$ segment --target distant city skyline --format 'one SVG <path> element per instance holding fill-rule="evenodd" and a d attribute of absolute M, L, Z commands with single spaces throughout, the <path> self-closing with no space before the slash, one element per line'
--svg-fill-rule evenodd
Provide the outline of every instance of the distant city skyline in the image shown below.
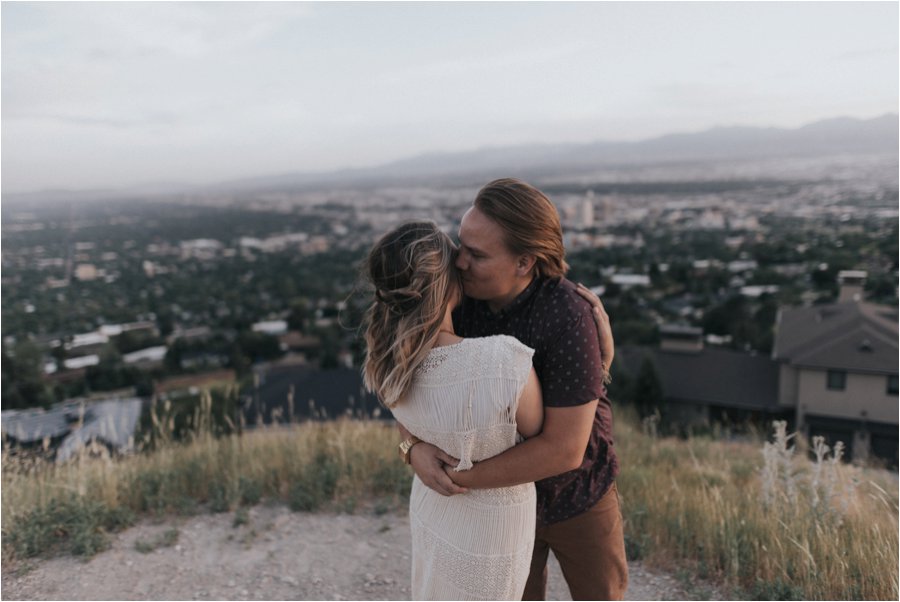
<path fill-rule="evenodd" d="M 6 2 L 2 3 L 2 173 L 4 193 L 57 189 L 115 188 L 160 183 L 199 184 L 273 174 L 374 166 L 421 154 L 523 144 L 636 140 L 721 126 L 794 127 L 835 116 L 870 118 L 898 111 L 898 4 L 894 2 L 512 3 L 60 3 Z"/>

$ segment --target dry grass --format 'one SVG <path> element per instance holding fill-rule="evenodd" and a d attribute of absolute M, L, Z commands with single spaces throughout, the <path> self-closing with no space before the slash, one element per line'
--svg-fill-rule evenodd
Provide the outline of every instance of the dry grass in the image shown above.
<path fill-rule="evenodd" d="M 880 470 L 866 470 L 826 459 L 818 466 L 803 455 L 776 451 L 781 471 L 774 475 L 769 503 L 765 500 L 763 483 L 766 478 L 763 444 L 733 443 L 705 438 L 682 439 L 649 437 L 634 421 L 620 420 L 617 424 L 617 448 L 623 469 L 618 481 L 626 520 L 626 541 L 631 555 L 661 566 L 688 565 L 694 573 L 734 587 L 737 597 L 752 599 L 898 599 L 898 501 L 896 476 Z"/>
<path fill-rule="evenodd" d="M 679 567 L 735 588 L 735 596 L 753 599 L 898 599 L 898 500 L 896 475 L 826 461 L 818 466 L 786 448 L 768 452 L 779 471 L 766 474 L 762 443 L 736 443 L 697 437 L 687 440 L 658 437 L 620 409 L 616 426 L 617 449 L 623 469 L 618 480 L 626 522 L 626 540 L 629 556 L 663 567 Z M 4 453 L 2 483 L 3 552 L 5 557 L 44 554 L 51 550 L 89 555 L 104 547 L 103 533 L 124 527 L 138 515 L 236 511 L 264 500 L 285 503 L 295 510 L 327 509 L 350 512 L 361 507 L 379 512 L 404 506 L 412 473 L 395 458 L 397 430 L 382 423 L 346 419 L 327 422 L 314 422 L 217 437 L 205 432 L 182 444 L 157 436 L 155 451 L 118 459 L 86 456 L 61 466 L 42 463 L 24 464 Z"/>
<path fill-rule="evenodd" d="M 137 516 L 231 511 L 266 500 L 288 504 L 293 510 L 320 510 L 354 511 L 358 506 L 383 511 L 405 505 L 412 474 L 395 456 L 397 432 L 393 426 L 375 422 L 343 419 L 329 422 L 311 422 L 215 438 L 206 431 L 183 443 L 155 441 L 154 451 L 116 459 L 105 455 L 82 454 L 77 460 L 61 465 L 39 462 L 24 462 L 4 451 L 2 485 L 3 556 L 28 556 L 57 551 L 91 554 L 103 548 L 103 533 L 127 525 Z M 90 545 L 72 547 L 73 540 L 88 540 Z"/>

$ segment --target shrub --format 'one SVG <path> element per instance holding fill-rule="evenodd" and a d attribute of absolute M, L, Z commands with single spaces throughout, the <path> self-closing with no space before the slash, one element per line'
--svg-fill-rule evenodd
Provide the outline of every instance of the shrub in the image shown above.
<path fill-rule="evenodd" d="M 227 512 L 230 508 L 230 502 L 227 487 L 221 483 L 215 482 L 210 485 L 209 492 L 209 507 L 212 512 L 217 513 Z"/>
<path fill-rule="evenodd" d="M 242 476 L 239 480 L 239 495 L 241 504 L 246 505 L 253 505 L 258 504 L 262 496 L 262 488 L 258 481 L 254 479 Z"/>
<path fill-rule="evenodd" d="M 10 526 L 4 541 L 20 556 L 29 557 L 62 553 L 89 556 L 105 549 L 108 544 L 106 533 L 120 530 L 134 521 L 134 515 L 125 508 L 110 508 L 99 502 L 87 500 L 65 500 L 53 499 L 47 505 L 30 511 Z"/>
<path fill-rule="evenodd" d="M 310 512 L 318 509 L 321 503 L 321 497 L 315 490 L 310 488 L 306 482 L 298 482 L 292 486 L 289 494 L 288 503 L 290 509 L 295 512 L 299 511 Z"/>
<path fill-rule="evenodd" d="M 153 538 L 149 540 L 136 540 L 134 544 L 135 550 L 143 554 L 149 553 L 161 547 L 169 547 L 173 546 L 177 543 L 179 535 L 178 529 L 173 528 L 167 530 Z"/>
<path fill-rule="evenodd" d="M 776 579 L 771 581 L 767 580 L 757 579 L 749 589 L 742 592 L 740 598 L 746 600 L 773 600 L 794 601 L 806 599 L 803 590 L 795 585 L 786 582 L 781 579 Z"/>
<path fill-rule="evenodd" d="M 391 495 L 401 498 L 407 498 L 410 492 L 412 481 L 412 476 L 411 471 L 405 465 L 399 462 L 385 463 L 378 467 L 371 475 L 370 489 L 376 494 Z"/>
<path fill-rule="evenodd" d="M 249 513 L 245 507 L 240 507 L 235 513 L 234 518 L 232 522 L 232 527 L 235 528 L 249 523 Z"/>

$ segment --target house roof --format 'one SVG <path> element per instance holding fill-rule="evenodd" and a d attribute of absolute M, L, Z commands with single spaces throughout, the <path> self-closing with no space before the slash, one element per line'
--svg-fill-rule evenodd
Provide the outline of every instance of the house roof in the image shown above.
<path fill-rule="evenodd" d="M 65 435 L 71 430 L 69 417 L 72 412 L 67 408 L 46 410 L 41 409 L 27 410 L 16 410 L 2 411 L 2 431 L 4 435 L 21 443 L 31 443 L 40 442 L 45 438 L 54 439 Z"/>
<path fill-rule="evenodd" d="M 839 369 L 852 371 L 897 374 L 898 360 L 898 314 L 896 308 L 863 302 L 848 302 L 836 304 L 798 308 L 786 308 L 781 310 L 776 324 L 776 335 L 772 357 L 796 365 L 824 369 Z"/>
<path fill-rule="evenodd" d="M 676 324 L 664 324 L 659 327 L 660 336 L 666 336 L 678 338 L 700 338 L 703 334 L 702 328 Z"/>
<path fill-rule="evenodd" d="M 778 403 L 778 364 L 769 357 L 725 349 L 706 348 L 694 353 L 689 353 L 634 346 L 626 346 L 616 352 L 616 361 L 622 360 L 625 369 L 632 376 L 636 375 L 644 356 L 649 356 L 657 370 L 665 397 L 678 400 L 730 407 L 753 409 L 781 409 Z"/>
<path fill-rule="evenodd" d="M 126 364 L 136 363 L 146 361 L 163 361 L 169 349 L 164 345 L 162 346 L 155 346 L 146 348 L 136 351 L 130 353 L 124 354 L 123 359 Z"/>
<path fill-rule="evenodd" d="M 51 440 L 62 438 L 56 454 L 57 461 L 66 461 L 89 441 L 100 440 L 119 450 L 131 447 L 133 435 L 142 411 L 142 401 L 139 397 L 86 403 L 68 402 L 58 404 L 47 410 L 18 410 L 4 411 L 2 415 L 2 428 L 4 435 L 22 444 L 38 443 L 46 438 Z"/>
<path fill-rule="evenodd" d="M 62 442 L 56 456 L 57 461 L 62 462 L 70 458 L 87 443 L 94 440 L 100 440 L 118 450 L 133 448 L 133 436 L 142 411 L 142 400 L 138 398 L 130 398 L 96 402 L 88 406 L 83 427 L 73 430 Z"/>
<path fill-rule="evenodd" d="M 292 385 L 294 390 L 293 414 L 295 418 L 310 418 L 313 405 L 316 412 L 332 418 L 343 415 L 349 410 L 355 413 L 360 411 L 366 415 L 388 417 L 389 413 L 382 408 L 374 395 L 366 392 L 358 369 L 340 368 L 329 370 L 319 370 L 304 366 L 274 366 L 261 377 L 259 389 L 260 408 L 250 404 L 243 409 L 248 424 L 257 424 L 257 409 L 266 423 L 274 420 L 276 407 L 283 420 L 287 420 L 289 413 L 288 393 Z"/>

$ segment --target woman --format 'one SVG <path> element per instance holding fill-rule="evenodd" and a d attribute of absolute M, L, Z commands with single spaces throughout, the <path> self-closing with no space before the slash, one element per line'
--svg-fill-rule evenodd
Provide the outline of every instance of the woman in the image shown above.
<path fill-rule="evenodd" d="M 431 222 L 409 222 L 386 234 L 375 245 L 367 258 L 367 274 L 376 291 L 367 317 L 365 383 L 415 437 L 433 444 L 460 461 L 455 470 L 467 470 L 476 462 L 500 453 L 516 444 L 517 436 L 528 437 L 539 433 L 543 417 L 540 387 L 530 361 L 534 351 L 508 335 L 463 339 L 454 333 L 451 313 L 463 295 L 454 263 L 456 249 L 450 239 Z M 410 518 L 412 537 L 412 599 L 521 599 L 531 560 L 535 520 L 535 492 L 533 482 L 506 488 L 476 490 L 447 498 L 426 487 L 415 476 L 410 497 Z"/>

